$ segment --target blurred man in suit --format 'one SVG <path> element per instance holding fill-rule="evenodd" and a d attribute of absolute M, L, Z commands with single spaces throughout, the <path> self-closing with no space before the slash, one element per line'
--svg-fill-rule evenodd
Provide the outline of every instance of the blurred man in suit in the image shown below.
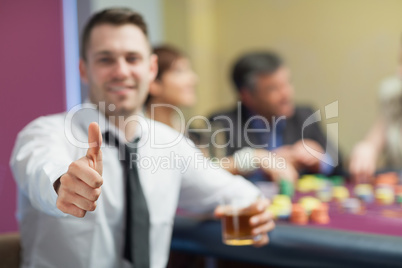
<path fill-rule="evenodd" d="M 293 168 L 299 173 L 319 173 L 330 175 L 342 172 L 339 156 L 335 147 L 330 144 L 318 124 L 313 111 L 310 107 L 300 106 L 294 106 L 294 89 L 290 79 L 290 71 L 283 61 L 277 54 L 270 52 L 254 52 L 243 55 L 235 62 L 232 72 L 232 80 L 238 93 L 240 102 L 233 110 L 215 114 L 210 119 L 215 128 L 225 130 L 227 140 L 226 155 L 245 156 L 246 152 L 252 156 L 271 153 L 275 153 L 276 157 L 284 157 L 288 169 Z M 251 165 L 240 168 L 238 173 L 247 173 L 249 179 L 253 181 L 265 180 L 267 175 Z M 293 180 L 296 178 L 287 178 Z"/>

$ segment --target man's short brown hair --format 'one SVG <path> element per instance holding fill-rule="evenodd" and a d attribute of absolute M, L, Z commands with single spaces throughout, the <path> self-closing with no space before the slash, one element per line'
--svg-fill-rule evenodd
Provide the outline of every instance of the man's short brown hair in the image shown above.
<path fill-rule="evenodd" d="M 146 37 L 148 37 L 146 24 L 142 16 L 138 13 L 128 8 L 109 8 L 94 14 L 89 20 L 86 25 L 83 31 L 80 52 L 82 59 L 87 60 L 86 51 L 88 44 L 90 35 L 94 27 L 103 24 L 109 24 L 117 26 L 128 24 L 132 24 L 140 28 Z"/>

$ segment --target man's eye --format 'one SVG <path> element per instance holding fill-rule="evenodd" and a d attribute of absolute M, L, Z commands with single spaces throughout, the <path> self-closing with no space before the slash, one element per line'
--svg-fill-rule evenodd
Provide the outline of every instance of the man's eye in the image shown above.
<path fill-rule="evenodd" d="M 112 59 L 110 58 L 101 58 L 100 57 L 99 62 L 104 63 L 111 63 L 112 61 Z"/>
<path fill-rule="evenodd" d="M 138 61 L 140 59 L 138 57 L 132 56 L 130 57 L 128 57 L 126 58 L 127 62 L 132 63 L 134 63 Z"/>

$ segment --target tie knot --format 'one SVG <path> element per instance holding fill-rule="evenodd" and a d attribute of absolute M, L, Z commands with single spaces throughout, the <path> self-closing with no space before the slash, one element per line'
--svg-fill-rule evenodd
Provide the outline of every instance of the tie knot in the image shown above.
<path fill-rule="evenodd" d="M 119 140 L 115 137 L 115 135 L 109 131 L 106 132 L 102 134 L 103 138 L 103 140 L 104 140 L 106 144 L 114 146 L 119 147 L 118 145 L 120 144 Z"/>
<path fill-rule="evenodd" d="M 140 140 L 140 137 L 135 138 L 134 140 L 128 143 L 121 142 L 111 131 L 106 131 L 106 132 L 102 134 L 103 140 L 104 140 L 106 144 L 116 146 L 116 147 L 120 147 L 121 144 L 123 148 L 124 146 L 124 145 L 132 148 L 137 147 L 138 144 Z"/>

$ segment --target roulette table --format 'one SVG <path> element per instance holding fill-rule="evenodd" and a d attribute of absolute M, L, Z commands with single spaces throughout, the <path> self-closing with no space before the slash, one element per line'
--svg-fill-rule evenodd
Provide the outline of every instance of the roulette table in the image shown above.
<path fill-rule="evenodd" d="M 341 203 L 332 199 L 328 204 L 329 223 L 323 224 L 314 223 L 310 220 L 307 224 L 302 225 L 294 224 L 288 219 L 278 218 L 276 222 L 277 226 L 269 235 L 271 243 L 261 248 L 255 248 L 251 246 L 243 246 L 239 247 L 224 245 L 221 240 L 221 225 L 219 220 L 202 220 L 180 216 L 176 217 L 171 246 L 172 250 L 252 263 L 261 264 L 277 267 L 402 267 L 402 206 L 395 201 L 390 204 L 381 204 L 375 200 L 369 203 L 362 202 L 359 210 L 352 213 L 345 210 Z M 302 197 L 314 195 L 311 191 L 302 193 L 296 191 L 292 199 L 292 203 L 298 202 Z M 353 185 L 345 183 L 344 187 L 348 189 L 350 197 L 354 197 Z"/>

